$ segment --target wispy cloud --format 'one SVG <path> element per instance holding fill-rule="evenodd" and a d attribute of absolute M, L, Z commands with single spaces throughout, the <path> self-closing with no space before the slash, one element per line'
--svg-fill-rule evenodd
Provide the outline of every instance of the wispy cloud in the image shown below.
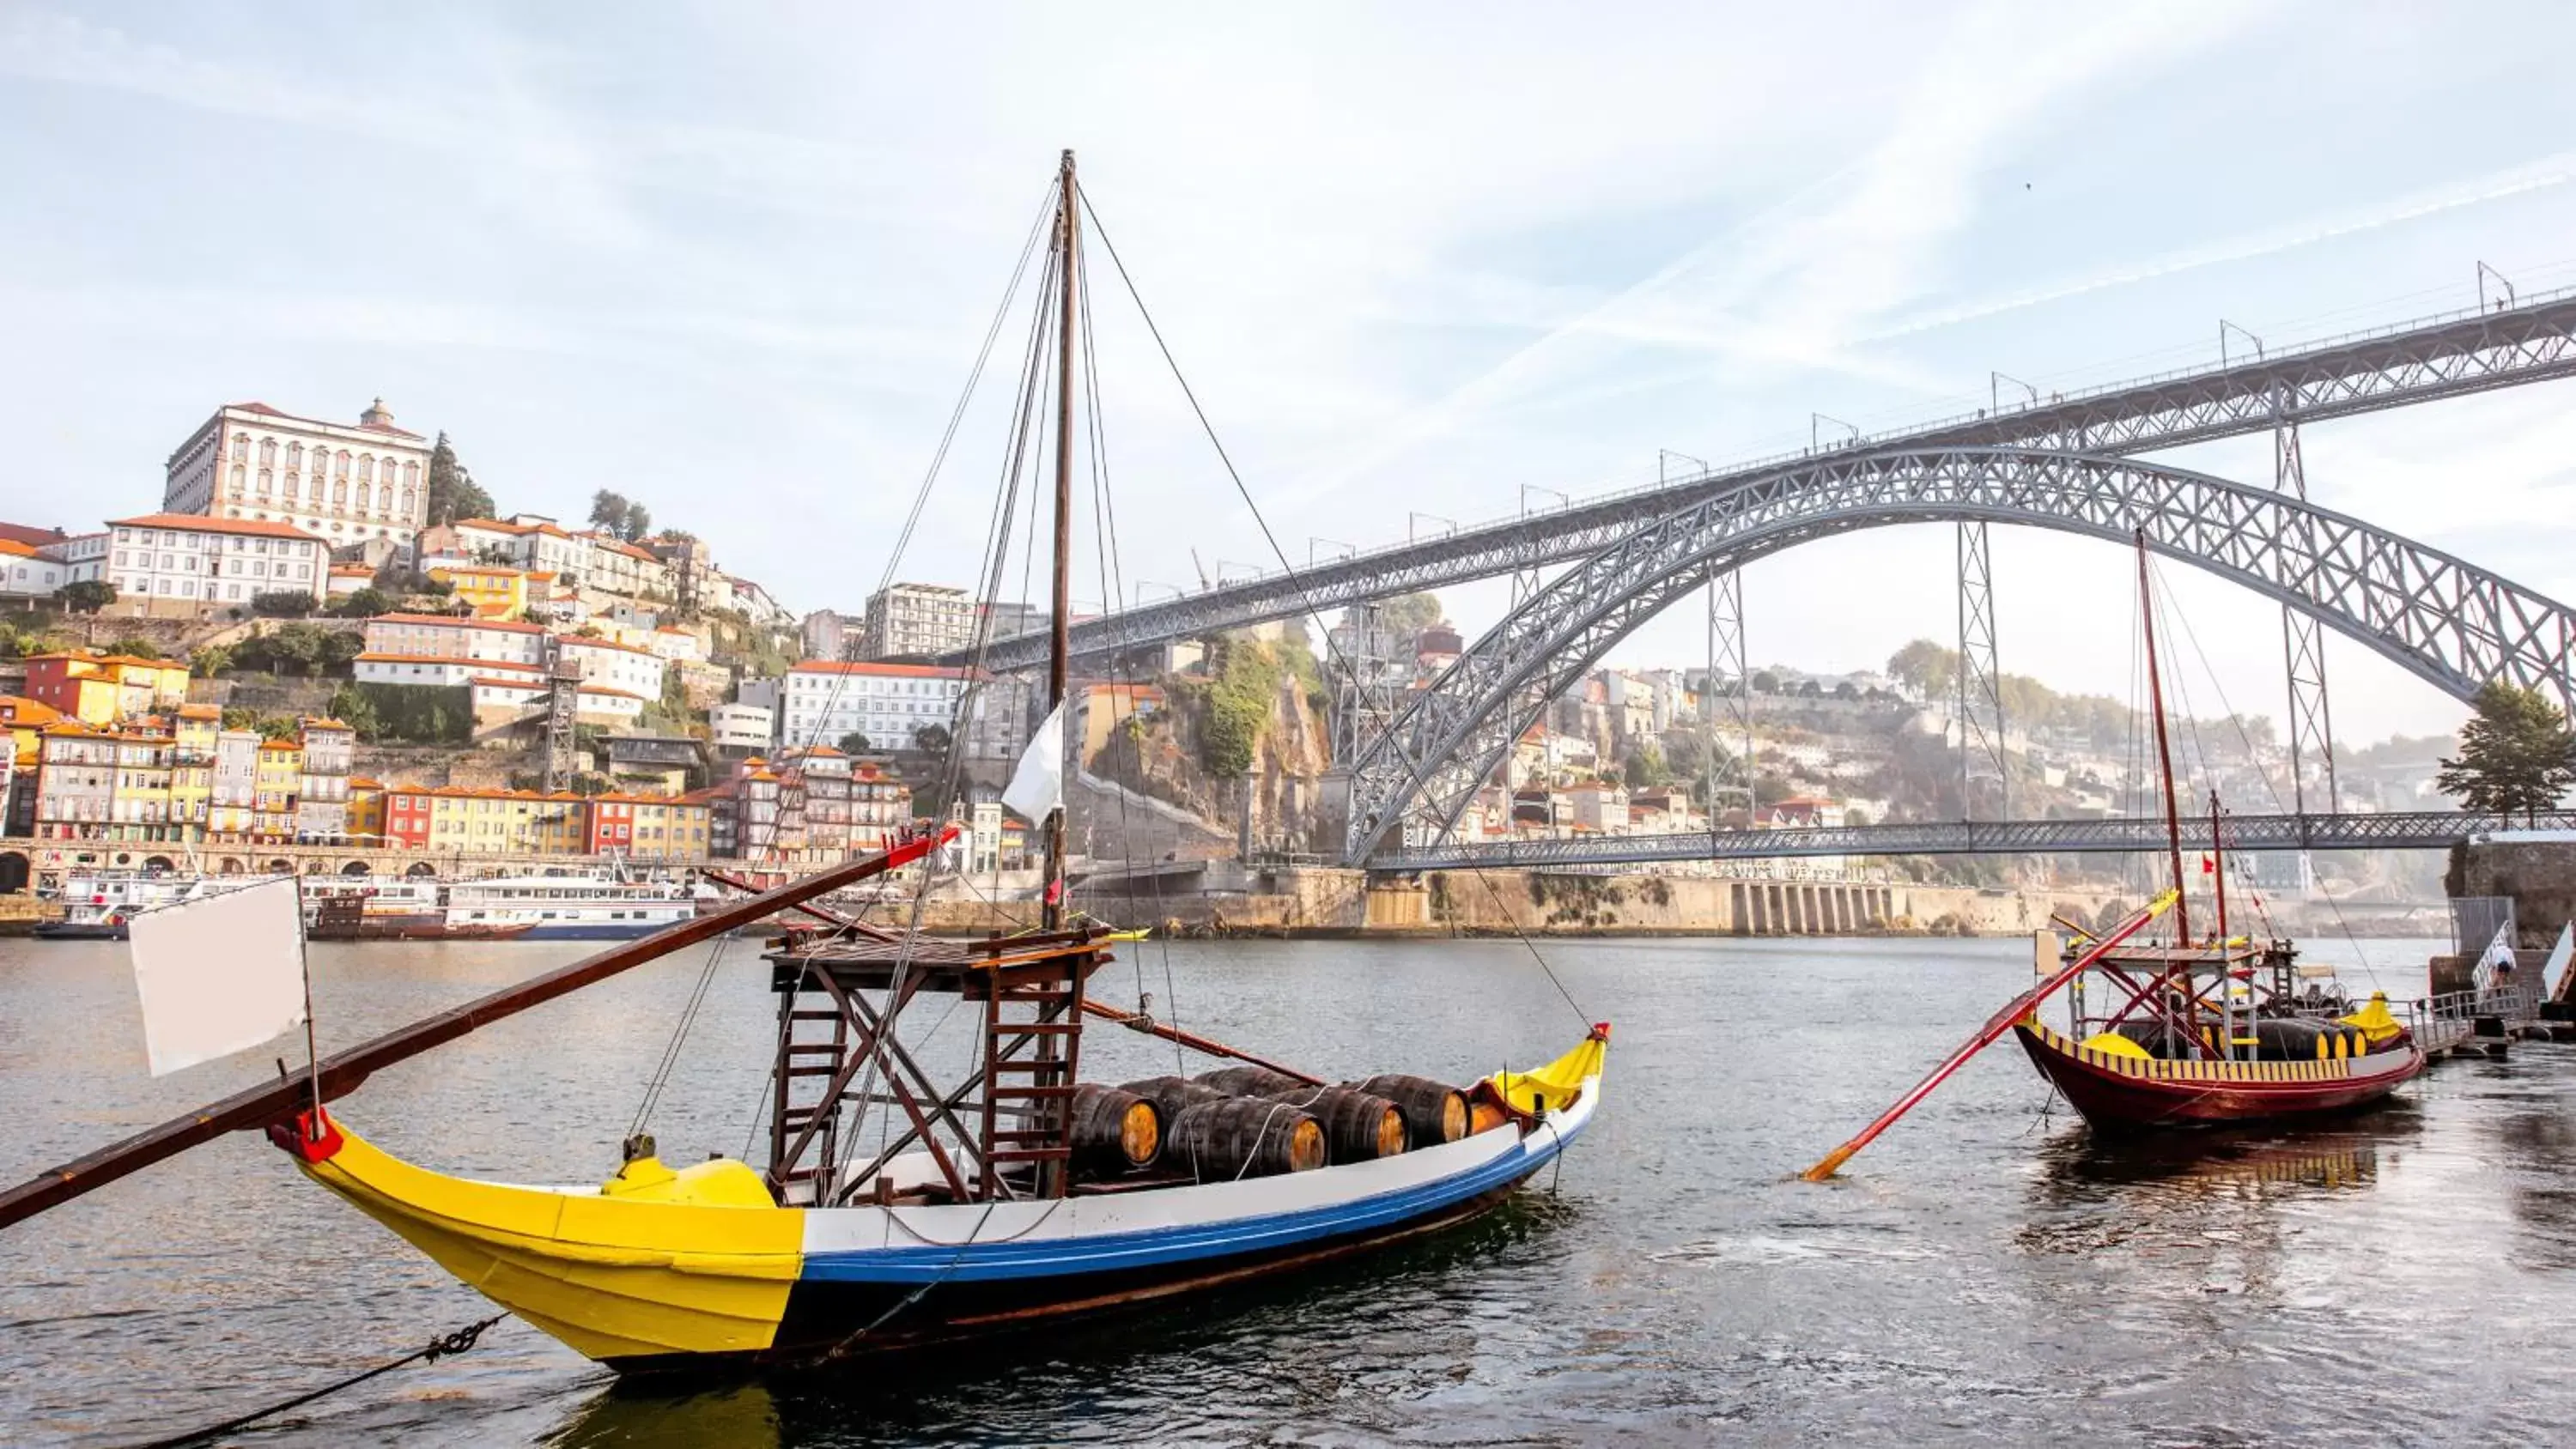
<path fill-rule="evenodd" d="M 1660 386 L 1674 375 L 1655 358 L 1677 352 L 1696 356 L 1691 371 L 1710 378 L 1783 368 L 1853 377 L 1929 395 L 1949 386 L 1943 375 L 1863 346 L 1886 313 L 1915 301 L 1972 213 L 1978 180 L 2002 157 L 2027 144 L 2036 119 L 2117 76 L 2131 82 L 2248 24 L 2247 9 L 2206 5 L 2092 12 L 2070 27 L 2061 11 L 1989 4 L 1967 13 L 1933 54 L 1874 146 L 1855 160 L 1741 220 L 1518 348 L 1287 490 L 1292 498 L 1326 495 L 1541 389 L 1564 388 L 1588 373 L 1644 368 Z"/>
<path fill-rule="evenodd" d="M 2279 255 L 2565 185 L 2576 173 L 2576 153 L 2561 154 L 2453 184 L 2177 251 L 2143 261 L 2115 266 L 2069 281 L 1929 309 L 1904 315 L 1869 335 L 1869 342 L 1882 342 L 2206 268 Z"/>

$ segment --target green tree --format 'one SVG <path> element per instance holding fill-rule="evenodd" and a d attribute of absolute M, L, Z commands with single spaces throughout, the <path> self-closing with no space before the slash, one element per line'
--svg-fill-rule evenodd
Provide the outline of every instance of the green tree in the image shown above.
<path fill-rule="evenodd" d="M 1919 698 L 1938 697 L 1948 692 L 1955 684 L 1958 654 L 1926 639 L 1915 639 L 1899 649 L 1888 661 L 1887 674 Z"/>
<path fill-rule="evenodd" d="M 915 750 L 934 757 L 945 756 L 953 743 L 951 733 L 946 726 L 934 722 L 915 727 L 912 733 L 912 743 Z"/>
<path fill-rule="evenodd" d="M 227 706 L 222 711 L 220 722 L 223 729 L 230 730 L 256 729 L 260 716 L 260 712 L 247 706 Z"/>
<path fill-rule="evenodd" d="M 468 470 L 461 463 L 443 430 L 438 436 L 432 452 L 426 488 L 426 519 L 430 525 L 452 524 L 460 519 L 492 518 L 497 510 L 489 494 L 474 482 Z"/>
<path fill-rule="evenodd" d="M 154 640 L 137 635 L 121 636 L 106 647 L 106 654 L 142 658 L 158 658 L 161 652 L 160 645 Z"/>
<path fill-rule="evenodd" d="M 2482 688 L 2474 703 L 2475 716 L 2461 731 L 2459 756 L 2442 760 L 2436 779 L 2439 789 L 2460 799 L 2472 811 L 2501 815 L 2523 812 L 2527 820 L 2541 810 L 2554 808 L 2576 778 L 2576 737 L 2562 713 L 2535 690 L 2498 682 Z"/>
<path fill-rule="evenodd" d="M 301 735 L 301 723 L 293 717 L 282 715 L 261 714 L 257 718 L 254 727 L 265 740 L 295 740 Z"/>
<path fill-rule="evenodd" d="M 1387 628 L 1408 635 L 1440 623 L 1443 617 L 1442 607 L 1435 594 L 1425 591 L 1400 596 L 1380 604 L 1381 618 Z"/>
<path fill-rule="evenodd" d="M 251 611 L 257 616 L 275 618 L 303 618 L 315 612 L 319 603 L 311 593 L 290 590 L 255 594 L 250 603 Z"/>
<path fill-rule="evenodd" d="M 382 737 L 383 728 L 371 697 L 359 685 L 349 684 L 335 691 L 328 705 L 329 712 L 335 718 L 349 725 L 361 740 L 372 742 Z"/>
<path fill-rule="evenodd" d="M 94 613 L 117 601 L 117 589 L 102 579 L 85 579 L 66 584 L 56 591 L 54 597 L 66 610 L 76 613 Z"/>
<path fill-rule="evenodd" d="M 636 542 L 650 533 L 651 521 L 649 510 L 642 504 L 611 490 L 595 490 L 588 519 L 595 527 L 625 541 Z"/>
<path fill-rule="evenodd" d="M 393 611 L 393 600 L 383 591 L 371 585 L 354 591 L 332 605 L 329 612 L 342 617 L 369 618 Z"/>
<path fill-rule="evenodd" d="M 235 653 L 232 647 L 218 644 L 211 644 L 199 648 L 190 655 L 189 661 L 192 674 L 201 678 L 210 678 L 220 675 L 233 666 Z"/>
<path fill-rule="evenodd" d="M 871 752 L 873 747 L 871 740 L 864 733 L 853 731 L 841 737 L 835 746 L 844 753 L 851 755 L 863 755 Z"/>

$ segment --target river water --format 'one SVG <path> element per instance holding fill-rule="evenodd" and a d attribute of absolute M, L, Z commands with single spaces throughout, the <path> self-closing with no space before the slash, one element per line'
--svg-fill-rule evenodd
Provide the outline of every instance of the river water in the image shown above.
<path fill-rule="evenodd" d="M 2576 1049 L 2520 1045 L 2511 1061 L 2440 1066 L 2389 1107 L 2314 1134 L 2201 1137 L 2144 1148 L 2095 1145 L 2004 1042 L 1824 1187 L 1791 1176 L 1868 1119 L 2030 977 L 2021 941 L 1655 941 L 1550 942 L 1544 950 L 1579 1014 L 1516 942 L 1146 944 L 1103 979 L 1113 1000 L 1151 988 L 1160 1015 L 1333 1075 L 1409 1069 L 1458 1079 L 1554 1056 L 1595 1016 L 1616 1023 L 1604 1109 L 1561 1168 L 1477 1227 L 1349 1269 L 1166 1318 L 1080 1333 L 949 1375 L 871 1371 L 678 1395 L 634 1392 L 512 1319 L 469 1355 L 399 1371 L 237 1441 L 256 1444 L 837 1445 L 920 1443 L 1592 1444 L 1610 1441 L 2313 1443 L 2560 1440 L 2576 1410 L 2576 1382 L 2560 1371 L 2576 1322 Z M 0 1235 L 0 1437 L 17 1444 L 121 1444 L 217 1420 L 395 1355 L 488 1312 L 485 1302 L 342 1203 L 302 1182 L 266 1143 L 239 1134 Z M 451 1172 L 525 1182 L 602 1177 L 707 957 L 695 951 L 519 1017 L 378 1076 L 336 1110 L 388 1149 Z M 113 944 L 0 942 L 0 1171 L 11 1181 L 254 1079 L 249 1060 L 146 1079 L 132 985 Z M 744 1149 L 767 1066 L 771 1005 L 750 946 L 726 951 L 652 1128 L 674 1162 Z M 314 947 L 325 1051 L 570 958 L 580 947 L 439 944 Z M 2393 995 L 2418 992 L 2429 942 L 2315 943 L 2310 956 L 2374 969 Z M 1086 1075 L 1113 1080 L 1171 1067 L 1170 1048 L 1120 1031 L 1090 1034 Z"/>

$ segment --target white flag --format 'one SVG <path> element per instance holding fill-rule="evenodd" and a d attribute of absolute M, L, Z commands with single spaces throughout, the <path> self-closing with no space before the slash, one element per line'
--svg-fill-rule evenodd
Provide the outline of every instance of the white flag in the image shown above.
<path fill-rule="evenodd" d="M 2568 1000 L 2570 957 L 2576 957 L 2576 921 L 2562 926 L 2562 932 L 2542 969 L 2541 982 L 2544 989 L 2553 992 L 2555 999 Z"/>
<path fill-rule="evenodd" d="M 1049 812 L 1063 804 L 1062 769 L 1064 750 L 1064 708 L 1060 702 L 1041 722 L 1020 759 L 1002 797 L 1003 804 L 1029 822 L 1043 822 Z"/>
<path fill-rule="evenodd" d="M 292 876 L 137 915 L 129 926 L 130 952 L 143 1013 L 150 1073 L 157 1077 L 261 1044 L 305 1022 L 299 892 Z"/>

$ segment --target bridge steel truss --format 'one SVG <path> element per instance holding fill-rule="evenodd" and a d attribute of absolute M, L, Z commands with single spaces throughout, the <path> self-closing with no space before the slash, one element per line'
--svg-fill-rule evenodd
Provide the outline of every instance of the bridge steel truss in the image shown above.
<path fill-rule="evenodd" d="M 1438 844 L 1385 852 L 1368 861 L 1372 870 L 1393 871 L 1476 868 L 1561 869 L 1675 861 L 1982 854 L 2161 853 L 2166 849 L 2165 822 L 2159 817 L 2086 820 L 1984 821 L 1682 833 Z M 2437 849 L 2478 835 L 2525 828 L 2576 829 L 2576 811 L 2551 811 L 2530 819 L 2446 812 L 2228 816 L 2222 828 L 2228 853 L 2369 849 Z M 2179 823 L 2186 851 L 2211 849 L 2210 821 L 2185 815 Z"/>
<path fill-rule="evenodd" d="M 2287 494 L 2142 461 L 2097 455 L 1964 447 L 1836 454 L 1745 482 L 1630 531 L 1559 577 L 1465 652 L 1353 764 L 1345 860 L 1362 862 L 1406 822 L 1406 845 L 1444 836 L 1531 718 L 1527 698 L 1555 699 L 1619 640 L 1714 573 L 1805 543 L 1870 527 L 1913 522 L 1987 521 L 2032 525 L 2124 543 L 2140 530 L 2155 551 L 2202 567 L 2311 615 L 2460 699 L 2499 679 L 2576 703 L 2576 611 L 2453 557 Z"/>
<path fill-rule="evenodd" d="M 2258 358 L 2072 393 L 1894 433 L 1859 438 L 1822 456 L 1896 448 L 2003 447 L 2128 455 L 2527 383 L 2576 376 L 2576 290 L 2501 309 L 2445 315 Z M 1800 474 L 1817 458 L 1793 453 L 1544 511 L 1207 589 L 1074 625 L 1070 634 L 1075 652 L 1092 656 L 1401 593 L 1512 573 L 1590 556 L 1655 520 L 1759 480 Z M 992 643 L 983 663 L 999 672 L 1031 668 L 1044 661 L 1045 635 L 1027 634 Z M 962 650 L 942 662 L 968 663 Z"/>

